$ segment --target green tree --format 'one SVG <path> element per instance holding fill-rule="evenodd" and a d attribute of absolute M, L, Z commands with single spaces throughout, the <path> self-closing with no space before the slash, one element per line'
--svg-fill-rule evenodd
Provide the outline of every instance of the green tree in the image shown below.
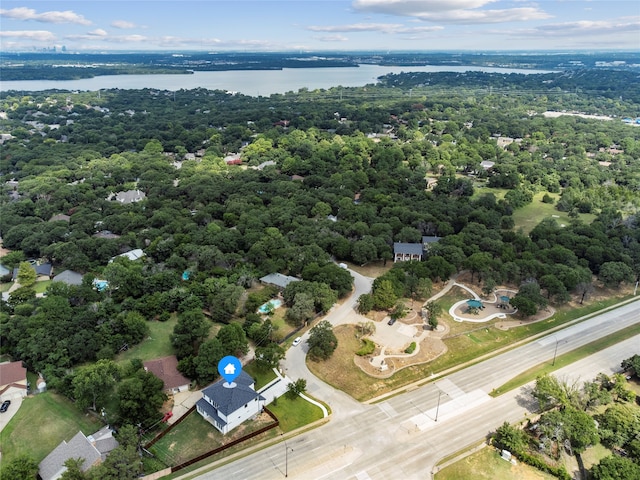
<path fill-rule="evenodd" d="M 425 306 L 427 313 L 428 323 L 434 331 L 436 329 L 439 323 L 439 316 L 442 314 L 443 308 L 441 304 L 435 301 L 429 301 Z"/>
<path fill-rule="evenodd" d="M 398 298 L 392 284 L 390 280 L 382 280 L 372 294 L 373 298 L 373 305 L 374 309 L 379 310 L 386 310 L 392 308 L 395 304 Z"/>
<path fill-rule="evenodd" d="M 159 416 L 159 410 L 162 406 L 166 398 L 166 396 L 163 391 L 164 386 L 163 381 L 151 373 L 143 370 L 140 370 L 131 377 L 123 380 L 119 385 L 117 390 L 118 402 L 118 411 L 123 423 L 136 424 L 141 423 L 145 426 L 150 426 Z"/>
<path fill-rule="evenodd" d="M 398 301 L 391 312 L 390 313 L 390 318 L 397 320 L 404 317 L 407 313 L 407 308 L 404 302 Z"/>
<path fill-rule="evenodd" d="M 5 480 L 31 480 L 35 479 L 38 472 L 38 465 L 28 454 L 20 454 L 15 457 L 8 463 L 5 461 L 0 472 L 1 473 L 0 477 Z"/>
<path fill-rule="evenodd" d="M 305 379 L 301 378 L 293 382 L 289 383 L 287 390 L 287 395 L 290 399 L 294 399 L 298 396 L 306 391 L 307 383 Z"/>
<path fill-rule="evenodd" d="M 242 356 L 247 354 L 249 347 L 245 332 L 244 331 L 239 323 L 233 322 L 222 327 L 218 332 L 216 336 L 222 347 L 225 355 Z"/>
<path fill-rule="evenodd" d="M 640 355 L 636 354 L 626 359 L 621 362 L 621 368 L 626 371 L 631 369 L 636 377 L 640 376 Z"/>
<path fill-rule="evenodd" d="M 525 451 L 528 442 L 526 433 L 521 429 L 517 428 L 506 422 L 497 429 L 492 441 L 496 447 L 500 449 L 505 449 L 515 454 Z"/>
<path fill-rule="evenodd" d="M 640 465 L 627 458 L 622 457 L 615 455 L 611 455 L 604 458 L 597 464 L 592 467 L 591 474 L 594 480 L 637 480 L 640 476 Z"/>
<path fill-rule="evenodd" d="M 373 296 L 370 294 L 363 294 L 358 297 L 357 304 L 357 310 L 359 314 L 365 315 L 370 312 L 374 305 Z"/>
<path fill-rule="evenodd" d="M 193 360 L 193 364 L 198 382 L 201 384 L 206 384 L 214 380 L 218 375 L 217 364 L 226 354 L 225 349 L 221 341 L 217 337 L 204 342 L 201 346 L 197 355 Z"/>
<path fill-rule="evenodd" d="M 17 281 L 22 287 L 29 288 L 34 286 L 36 282 L 37 275 L 35 270 L 33 266 L 28 262 L 24 261 L 19 264 L 17 276 Z"/>
<path fill-rule="evenodd" d="M 256 365 L 260 370 L 265 371 L 278 367 L 279 363 L 285 356 L 285 351 L 279 344 L 272 342 L 263 347 L 256 347 L 255 352 L 255 359 Z"/>
<path fill-rule="evenodd" d="M 314 301 L 311 295 L 305 292 L 300 292 L 295 295 L 293 304 L 289 310 L 285 314 L 286 319 L 295 325 L 301 325 L 313 318 L 315 313 Z"/>
<path fill-rule="evenodd" d="M 374 334 L 376 330 L 376 328 L 375 323 L 371 321 L 367 321 L 365 322 L 359 322 L 356 326 L 356 330 L 363 336 L 369 336 Z"/>
<path fill-rule="evenodd" d="M 323 320 L 311 329 L 308 341 L 309 349 L 309 354 L 312 359 L 321 360 L 326 360 L 331 356 L 337 347 L 338 342 L 333 330 L 331 323 L 326 320 Z"/>
<path fill-rule="evenodd" d="M 116 438 L 119 443 L 118 447 L 111 451 L 103 463 L 89 470 L 91 478 L 95 480 L 134 480 L 138 478 L 142 472 L 142 463 L 138 451 L 138 437 L 137 428 L 132 425 L 123 425 L 116 434 Z"/>
<path fill-rule="evenodd" d="M 179 359 L 196 354 L 202 341 L 207 337 L 211 326 L 210 322 L 207 320 L 201 310 L 189 310 L 178 314 L 178 321 L 175 326 L 171 338 L 171 342 Z"/>
<path fill-rule="evenodd" d="M 89 408 L 96 411 L 105 406 L 109 396 L 112 392 L 120 374 L 119 367 L 111 360 L 104 359 L 96 361 L 96 363 L 79 368 L 73 377 L 72 384 L 74 397 L 79 407 L 83 410 Z"/>
<path fill-rule="evenodd" d="M 64 465 L 66 469 L 60 478 L 62 480 L 86 480 L 90 477 L 83 471 L 84 458 L 70 458 L 65 461 Z"/>
<path fill-rule="evenodd" d="M 601 265 L 598 277 L 607 287 L 617 287 L 623 282 L 630 282 L 634 280 L 634 274 L 632 268 L 628 265 L 626 263 L 613 261 L 604 263 Z"/>

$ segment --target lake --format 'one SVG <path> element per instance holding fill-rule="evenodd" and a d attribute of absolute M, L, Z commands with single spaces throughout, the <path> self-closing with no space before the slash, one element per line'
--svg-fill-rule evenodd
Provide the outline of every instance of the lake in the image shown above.
<path fill-rule="evenodd" d="M 454 72 L 477 71 L 496 73 L 520 73 L 524 74 L 551 73 L 551 71 L 465 66 L 406 66 L 400 67 L 372 65 L 362 65 L 358 67 L 309 68 L 274 70 L 230 71 L 196 72 L 191 75 L 121 75 L 99 76 L 93 78 L 76 80 L 50 80 L 0 81 L 0 91 L 16 90 L 21 91 L 38 91 L 56 89 L 74 91 L 95 91 L 103 89 L 142 89 L 147 88 L 170 91 L 187 90 L 198 88 L 226 90 L 252 96 L 267 96 L 289 92 L 296 92 L 304 87 L 310 90 L 325 89 L 338 86 L 349 87 L 357 87 L 377 83 L 377 77 L 391 73 L 414 72 Z"/>

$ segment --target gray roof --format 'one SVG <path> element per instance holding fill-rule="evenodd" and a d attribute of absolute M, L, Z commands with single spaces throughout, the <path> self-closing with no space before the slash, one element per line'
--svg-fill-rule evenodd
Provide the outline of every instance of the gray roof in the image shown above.
<path fill-rule="evenodd" d="M 272 273 L 267 275 L 260 278 L 260 282 L 270 284 L 283 288 L 284 288 L 291 283 L 296 281 L 300 281 L 300 279 L 295 277 L 285 275 L 278 273 Z"/>
<path fill-rule="evenodd" d="M 423 243 L 410 243 L 394 242 L 394 254 L 399 254 L 423 255 Z"/>
<path fill-rule="evenodd" d="M 424 244 L 431 243 L 435 243 L 439 241 L 440 239 L 440 237 L 436 236 L 423 236 L 422 239 L 422 243 Z"/>
<path fill-rule="evenodd" d="M 219 411 L 226 416 L 247 404 L 255 399 L 264 400 L 253 388 L 254 379 L 245 372 L 243 370 L 240 375 L 234 380 L 235 386 L 230 388 L 223 385 L 227 382 L 223 379 L 204 389 L 202 393 L 212 400 L 216 405 Z"/>
<path fill-rule="evenodd" d="M 12 272 L 11 271 L 6 267 L 2 265 L 0 265 L 0 276 L 4 276 Z"/>
<path fill-rule="evenodd" d="M 79 273 L 70 270 L 66 270 L 53 277 L 52 281 L 56 282 L 57 281 L 65 283 L 69 285 L 81 285 L 82 283 L 83 275 Z"/>
<path fill-rule="evenodd" d="M 57 446 L 39 465 L 39 473 L 42 480 L 50 480 L 57 479 L 67 469 L 64 466 L 65 461 L 71 458 L 84 458 L 81 470 L 86 471 L 101 459 L 101 455 L 97 448 L 96 449 L 82 432 L 78 432 L 68 443 L 64 441 Z"/>
<path fill-rule="evenodd" d="M 36 272 L 36 276 L 51 276 L 53 266 L 49 263 L 44 263 L 39 265 L 32 265 L 32 267 Z M 13 279 L 15 280 L 17 277 L 19 268 L 17 266 L 13 271 Z"/>
<path fill-rule="evenodd" d="M 107 455 L 113 450 L 119 446 L 118 442 L 113 436 L 113 430 L 108 426 L 106 426 L 101 429 L 88 437 L 87 438 L 90 442 L 94 444 L 97 450 L 100 452 L 102 461 L 104 461 Z"/>

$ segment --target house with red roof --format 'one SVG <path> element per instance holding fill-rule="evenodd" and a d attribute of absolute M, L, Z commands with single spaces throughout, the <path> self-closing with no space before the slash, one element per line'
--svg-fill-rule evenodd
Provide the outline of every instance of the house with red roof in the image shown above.
<path fill-rule="evenodd" d="M 169 394 L 179 393 L 189 389 L 190 380 L 180 373 L 177 368 L 178 361 L 175 355 L 168 356 L 143 362 L 143 365 L 146 371 L 150 372 L 163 381 L 164 385 L 164 391 Z"/>
<path fill-rule="evenodd" d="M 27 370 L 19 360 L 15 362 L 5 362 L 0 364 L 0 401 L 4 401 L 26 396 L 28 392 L 27 379 Z"/>

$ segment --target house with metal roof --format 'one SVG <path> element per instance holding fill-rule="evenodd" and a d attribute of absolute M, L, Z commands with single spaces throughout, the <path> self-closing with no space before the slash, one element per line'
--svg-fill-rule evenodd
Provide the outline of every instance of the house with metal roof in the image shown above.
<path fill-rule="evenodd" d="M 113 256 L 109 262 L 109 263 L 113 262 L 117 257 L 125 257 L 132 261 L 133 261 L 137 260 L 145 256 L 145 254 L 142 249 L 134 249 L 118 255 L 114 257 Z"/>
<path fill-rule="evenodd" d="M 411 243 L 395 242 L 393 246 L 394 250 L 394 262 L 405 261 L 418 260 L 418 261 L 422 260 L 423 254 L 423 243 Z"/>
<path fill-rule="evenodd" d="M 273 285 L 279 288 L 283 289 L 291 283 L 293 282 L 300 281 L 300 279 L 295 277 L 286 275 L 279 273 L 271 273 L 260 278 L 260 282 L 264 284 Z"/>
<path fill-rule="evenodd" d="M 224 435 L 235 428 L 245 421 L 258 415 L 262 410 L 265 404 L 265 398 L 255 391 L 253 378 L 244 371 L 230 384 L 223 379 L 202 390 L 202 397 L 196 404 L 196 411 Z"/>

